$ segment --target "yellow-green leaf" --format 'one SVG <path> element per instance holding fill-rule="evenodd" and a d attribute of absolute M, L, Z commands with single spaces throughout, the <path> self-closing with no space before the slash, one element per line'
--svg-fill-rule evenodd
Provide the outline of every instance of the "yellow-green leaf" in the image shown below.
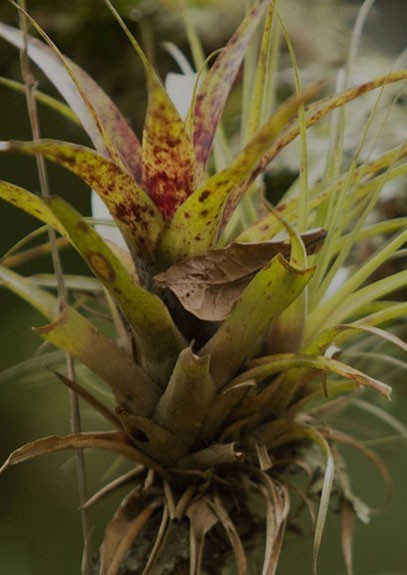
<path fill-rule="evenodd" d="M 204 346 L 200 353 L 211 355 L 211 373 L 219 387 L 225 385 L 236 373 L 245 360 L 253 356 L 261 345 L 264 336 L 272 320 L 286 309 L 300 294 L 312 277 L 314 269 L 300 270 L 291 267 L 281 255 L 277 255 L 270 264 L 258 273 L 247 287 L 231 313 L 208 343 Z"/>
<path fill-rule="evenodd" d="M 285 371 L 294 368 L 308 368 L 325 372 L 329 372 L 347 379 L 354 381 L 356 385 L 360 385 L 370 387 L 381 393 L 389 399 L 391 394 L 391 387 L 384 383 L 344 363 L 337 360 L 321 356 L 315 356 L 303 354 L 285 353 L 263 357 L 253 360 L 250 364 L 254 366 L 237 377 L 231 384 L 235 384 L 250 378 L 260 381 L 273 374 Z"/>
<path fill-rule="evenodd" d="M 40 155 L 63 166 L 80 177 L 99 195 L 106 205 L 129 246 L 134 258 L 148 259 L 154 247 L 163 224 L 161 215 L 154 203 L 143 191 L 132 178 L 117 165 L 97 152 L 83 146 L 52 140 L 43 140 L 38 142 L 21 142 L 13 141 L 0 143 L 0 151 L 12 151 L 32 155 Z"/>
<path fill-rule="evenodd" d="M 175 214 L 167 229 L 163 232 L 160 247 L 161 255 L 164 261 L 173 262 L 189 257 L 200 255 L 214 246 L 222 225 L 224 225 L 247 188 L 246 182 L 255 174 L 259 174 L 258 165 L 260 160 L 273 141 L 297 110 L 301 103 L 316 91 L 314 87 L 284 102 L 270 119 L 244 148 L 230 165 L 220 172 L 212 176 L 185 201 Z M 228 201 L 227 215 L 223 212 Z"/>
<path fill-rule="evenodd" d="M 194 354 L 190 348 L 186 348 L 181 353 L 176 364 L 168 385 L 155 410 L 153 420 L 170 431 L 180 439 L 185 445 L 189 446 L 193 444 L 216 392 L 216 388 L 209 372 L 209 357 L 200 357 Z"/>
<path fill-rule="evenodd" d="M 131 275 L 121 262 L 102 239 L 71 206 L 59 198 L 52 198 L 47 202 L 50 209 L 62 225 L 67 236 L 95 274 L 102 282 L 119 305 L 134 331 L 138 348 L 140 352 L 140 363 L 154 379 L 165 385 L 179 352 L 185 344 L 182 336 L 177 329 L 166 307 L 160 298 L 144 289 L 134 281 Z"/>

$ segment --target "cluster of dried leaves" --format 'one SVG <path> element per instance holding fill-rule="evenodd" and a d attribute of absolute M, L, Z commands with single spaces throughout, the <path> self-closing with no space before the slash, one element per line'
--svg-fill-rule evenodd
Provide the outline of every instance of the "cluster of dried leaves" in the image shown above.
<path fill-rule="evenodd" d="M 407 78 L 407 71 L 398 71 L 304 106 L 319 90 L 314 85 L 283 102 L 272 114 L 257 114 L 263 91 L 253 94 L 252 135 L 229 164 L 212 174 L 207 171 L 215 136 L 227 98 L 253 35 L 266 13 L 257 73 L 263 78 L 272 54 L 273 5 L 266 0 L 258 0 L 208 71 L 202 73 L 187 119 L 182 120 L 153 68 L 109 1 L 105 0 L 129 37 L 145 68 L 149 100 L 141 143 L 110 99 L 86 73 L 61 53 L 35 21 L 31 21 L 43 42 L 1 23 L 0 36 L 23 51 L 42 69 L 70 106 L 53 101 L 54 108 L 80 122 L 97 150 L 56 140 L 1 142 L 0 151 L 40 156 L 66 167 L 90 186 L 105 203 L 128 248 L 128 252 L 104 240 L 84 217 L 60 197 L 43 198 L 8 182 L 0 182 L 0 196 L 53 228 L 79 252 L 104 289 L 117 330 L 117 339 L 108 338 L 85 313 L 67 302 L 63 304 L 47 289 L 10 269 L 19 259 L 5 258 L 0 268 L 0 282 L 36 307 L 51 323 L 36 330 L 38 335 L 85 365 L 110 388 L 117 404 L 114 411 L 79 383 L 59 372 L 55 375 L 100 413 L 115 430 L 39 439 L 13 452 L 1 469 L 44 453 L 73 448 L 103 448 L 135 461 L 135 469 L 106 486 L 85 504 L 87 508 L 126 483 L 133 486 L 107 527 L 98 565 L 99 575 L 116 575 L 122 568 L 135 573 L 202 573 L 206 565 L 215 574 L 214 557 L 219 565 L 228 555 L 225 540 L 234 554 L 239 575 L 253 572 L 248 558 L 251 530 L 264 533 L 265 550 L 260 573 L 275 574 L 286 528 L 291 524 L 290 503 L 294 494 L 304 501 L 314 522 L 314 570 L 332 491 L 340 501 L 346 569 L 351 573 L 351 517 L 355 514 L 366 520 L 367 510 L 351 491 L 345 467 L 336 444 L 350 444 L 363 452 L 390 481 L 378 456 L 350 436 L 326 426 L 325 417 L 354 398 L 365 386 L 389 397 L 391 387 L 340 360 L 339 347 L 356 334 L 373 333 L 406 350 L 405 343 L 379 326 L 405 315 L 406 305 L 384 299 L 407 281 L 403 271 L 383 280 L 366 283 L 372 272 L 407 241 L 401 221 L 381 224 L 380 232 L 392 236 L 329 300 L 321 299 L 333 270 L 341 265 L 355 242 L 376 235 L 380 225 L 363 226 L 372 204 L 386 181 L 405 172 L 406 147 L 400 147 L 366 164 L 354 165 L 312 188 L 304 187 L 275 210 L 263 200 L 257 221 L 235 232 L 231 242 L 229 223 L 245 214 L 241 199 L 252 194 L 257 178 L 285 146 L 331 111 L 372 90 Z M 306 477 L 302 485 L 291 481 L 286 474 L 288 468 Z M 255 499 L 263 501 L 264 517 L 257 516 Z M 83 286 L 84 278 L 75 278 L 72 285 Z M 318 508 L 312 496 L 318 491 Z"/>

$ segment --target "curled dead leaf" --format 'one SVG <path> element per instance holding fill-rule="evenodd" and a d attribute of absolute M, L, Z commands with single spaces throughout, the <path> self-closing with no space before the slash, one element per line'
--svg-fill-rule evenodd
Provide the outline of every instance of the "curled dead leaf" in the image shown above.
<path fill-rule="evenodd" d="M 255 274 L 277 254 L 281 254 L 285 257 L 289 256 L 291 249 L 290 239 L 247 243 L 234 242 L 224 248 L 212 249 L 205 254 L 188 259 L 175 264 L 166 271 L 155 276 L 155 281 L 159 286 L 168 288 L 175 293 L 185 308 L 200 319 L 211 321 L 222 321 L 228 316 L 233 306 Z M 326 233 L 321 227 L 301 234 L 301 238 L 309 255 L 317 252 L 323 243 Z"/>

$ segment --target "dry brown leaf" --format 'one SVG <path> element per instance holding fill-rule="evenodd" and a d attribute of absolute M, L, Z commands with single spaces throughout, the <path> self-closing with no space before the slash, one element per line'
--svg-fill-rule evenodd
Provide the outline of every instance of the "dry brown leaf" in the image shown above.
<path fill-rule="evenodd" d="M 118 453 L 141 464 L 157 469 L 160 469 L 159 465 L 133 446 L 128 444 L 124 433 L 120 431 L 115 431 L 111 432 L 85 432 L 63 436 L 48 436 L 26 444 L 11 453 L 0 469 L 0 474 L 7 469 L 10 465 L 14 465 L 44 454 L 70 449 L 91 448 L 99 448 Z"/>
<path fill-rule="evenodd" d="M 273 257 L 279 253 L 286 257 L 290 254 L 291 248 L 290 239 L 277 241 L 273 240 L 263 242 L 245 243 L 235 242 L 224 248 L 213 249 L 202 255 L 187 259 L 173 265 L 165 272 L 156 275 L 154 279 L 159 286 L 171 289 L 179 299 L 184 307 L 200 319 L 211 321 L 222 321 L 228 316 L 234 304 L 257 271 L 267 264 Z M 301 234 L 302 240 L 309 255 L 318 251 L 326 235 L 324 229 L 318 228 Z"/>
<path fill-rule="evenodd" d="M 353 555 L 352 551 L 353 541 L 353 526 L 355 513 L 351 504 L 344 499 L 341 503 L 340 514 L 341 535 L 342 545 L 342 552 L 345 564 L 346 572 L 347 575 L 353 575 Z"/>
<path fill-rule="evenodd" d="M 139 488 L 137 488 L 127 496 L 118 509 L 109 523 L 107 527 L 102 547 L 99 575 L 117 575 L 119 571 L 120 567 L 133 543 L 153 513 L 157 505 L 154 501 L 144 507 L 140 499 Z"/>
<path fill-rule="evenodd" d="M 201 499 L 198 499 L 189 505 L 186 514 L 190 522 L 191 567 L 190 572 L 194 575 L 200 575 L 202 567 L 203 551 L 206 534 L 218 523 L 218 518 L 205 501 Z"/>

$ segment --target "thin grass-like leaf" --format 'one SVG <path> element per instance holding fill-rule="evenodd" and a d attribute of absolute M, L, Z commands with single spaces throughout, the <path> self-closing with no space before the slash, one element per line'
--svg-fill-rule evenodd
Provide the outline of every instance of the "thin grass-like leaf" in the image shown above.
<path fill-rule="evenodd" d="M 389 503 L 393 495 L 394 485 L 392 477 L 382 459 L 372 450 L 365 445 L 348 434 L 335 430 L 330 430 L 327 434 L 327 439 L 348 445 L 360 452 L 376 467 L 384 482 L 386 489 L 386 497 L 383 503 L 375 509 L 372 510 L 372 513 L 379 514 Z M 320 433 L 325 433 L 322 429 Z"/>
<path fill-rule="evenodd" d="M 361 332 L 371 333 L 396 346 L 403 351 L 407 352 L 407 344 L 395 335 L 387 330 L 381 329 L 371 324 L 366 316 L 361 322 L 356 322 L 348 324 L 340 324 L 334 327 L 329 328 L 319 333 L 317 337 L 306 345 L 302 350 L 302 353 L 313 355 L 316 354 L 322 354 L 331 344 L 339 345 L 343 343 L 353 336 Z M 403 304 L 397 305 L 397 311 L 394 315 L 399 318 L 407 317 L 407 304 Z"/>
<path fill-rule="evenodd" d="M 63 117 L 76 124 L 80 124 L 79 120 L 75 113 L 71 109 L 71 108 L 59 100 L 47 94 L 37 90 L 34 90 L 33 94 L 36 100 L 50 109 L 53 110 Z M 25 93 L 26 89 L 25 85 L 23 83 L 7 78 L 0 76 L 0 85 L 11 89 L 18 92 Z"/>
<path fill-rule="evenodd" d="M 362 385 L 373 388 L 381 393 L 390 399 L 391 387 L 369 376 L 362 372 L 337 360 L 325 357 L 285 353 L 286 354 L 276 354 L 272 356 L 267 356 L 251 361 L 250 364 L 255 366 L 241 374 L 231 382 L 232 384 L 251 378 L 258 380 L 262 380 L 271 375 L 288 369 L 306 367 L 324 372 L 329 372 L 354 381 L 356 385 Z"/>
<path fill-rule="evenodd" d="M 121 487 L 135 480 L 146 468 L 142 465 L 138 465 L 133 469 L 117 478 L 112 481 L 97 492 L 88 499 L 83 506 L 84 507 L 89 508 L 97 503 L 102 499 L 110 494 L 114 492 Z"/>
<path fill-rule="evenodd" d="M 50 319 L 54 319 L 58 316 L 59 302 L 55 297 L 46 291 L 32 284 L 31 281 L 8 269 L 3 266 L 0 266 L 0 285 L 5 286 L 27 302 L 45 316 Z"/>
<path fill-rule="evenodd" d="M 370 402 L 360 399 L 353 399 L 352 405 L 354 405 L 363 411 L 370 413 L 376 417 L 380 419 L 398 433 L 399 433 L 401 438 L 407 443 L 407 427 L 400 421 L 390 413 L 379 407 L 375 405 Z"/>
<path fill-rule="evenodd" d="M 407 283 L 407 271 L 401 271 L 385 278 L 369 284 L 356 291 L 347 297 L 346 304 L 341 303 L 337 308 L 333 310 L 329 318 L 325 318 L 325 325 L 320 326 L 320 329 L 327 325 L 340 323 L 351 319 L 358 323 L 363 322 L 363 312 L 368 304 L 385 297 L 393 292 L 404 288 Z M 312 324 L 311 321 L 307 324 L 307 336 L 311 335 L 317 327 L 317 322 L 319 325 L 319 320 L 314 313 Z M 328 299 L 327 303 L 331 302 Z"/>
<path fill-rule="evenodd" d="M 120 422 L 118 417 L 96 398 L 84 388 L 75 381 L 70 379 L 63 374 L 57 371 L 53 370 L 49 368 L 52 373 L 69 389 L 73 390 L 76 394 L 84 400 L 90 405 L 98 412 L 108 421 L 116 427 L 121 428 Z"/>
<path fill-rule="evenodd" d="M 306 111 L 305 126 L 308 128 L 316 123 L 323 117 L 337 108 L 341 107 L 371 91 L 396 82 L 402 81 L 407 79 L 407 70 L 401 70 L 378 77 L 368 82 L 356 86 L 335 95 L 329 96 L 310 105 Z M 296 123 L 277 139 L 259 163 L 259 171 L 263 171 L 268 164 L 292 141 L 300 134 L 300 125 Z"/>
<path fill-rule="evenodd" d="M 407 230 L 403 230 L 394 238 L 390 240 L 387 244 L 383 246 L 348 279 L 337 291 L 334 295 L 325 302 L 320 305 L 310 314 L 307 324 L 307 330 L 310 335 L 322 325 L 327 324 L 327 317 L 330 324 L 338 317 L 343 317 L 340 310 L 344 311 L 346 305 L 348 318 L 355 310 L 351 303 L 355 303 L 354 296 L 356 296 L 358 288 L 368 279 L 371 274 L 393 254 L 407 241 Z M 361 300 L 361 294 L 371 294 L 374 289 L 375 283 L 359 290 L 357 301 Z M 389 291 L 396 276 L 394 275 L 391 279 L 387 277 Z M 404 280 L 407 284 L 407 272 L 404 276 Z M 341 303 L 346 300 L 346 304 Z"/>
<path fill-rule="evenodd" d="M 407 168 L 402 166 L 401 173 L 396 169 L 391 167 L 394 162 L 395 155 L 401 160 L 405 158 L 407 154 L 407 145 L 405 145 L 382 155 L 374 161 L 363 165 L 358 168 L 355 173 L 355 179 L 360 183 L 356 192 L 355 201 L 360 199 L 370 193 L 371 186 L 376 184 L 375 177 L 381 178 L 381 173 L 387 169 L 387 182 L 391 176 L 405 175 L 407 172 Z M 263 241 L 268 240 L 275 236 L 284 226 L 281 220 L 276 219 L 274 210 L 269 213 L 260 219 L 254 224 L 248 227 L 237 236 L 236 240 L 243 242 Z M 310 196 L 309 209 L 313 210 L 322 205 L 337 194 L 346 181 L 346 174 L 335 178 L 327 187 L 327 184 L 316 184 L 310 191 Z M 298 211 L 298 205 L 299 201 L 297 197 L 286 200 L 277 207 L 285 221 L 294 222 Z"/>

